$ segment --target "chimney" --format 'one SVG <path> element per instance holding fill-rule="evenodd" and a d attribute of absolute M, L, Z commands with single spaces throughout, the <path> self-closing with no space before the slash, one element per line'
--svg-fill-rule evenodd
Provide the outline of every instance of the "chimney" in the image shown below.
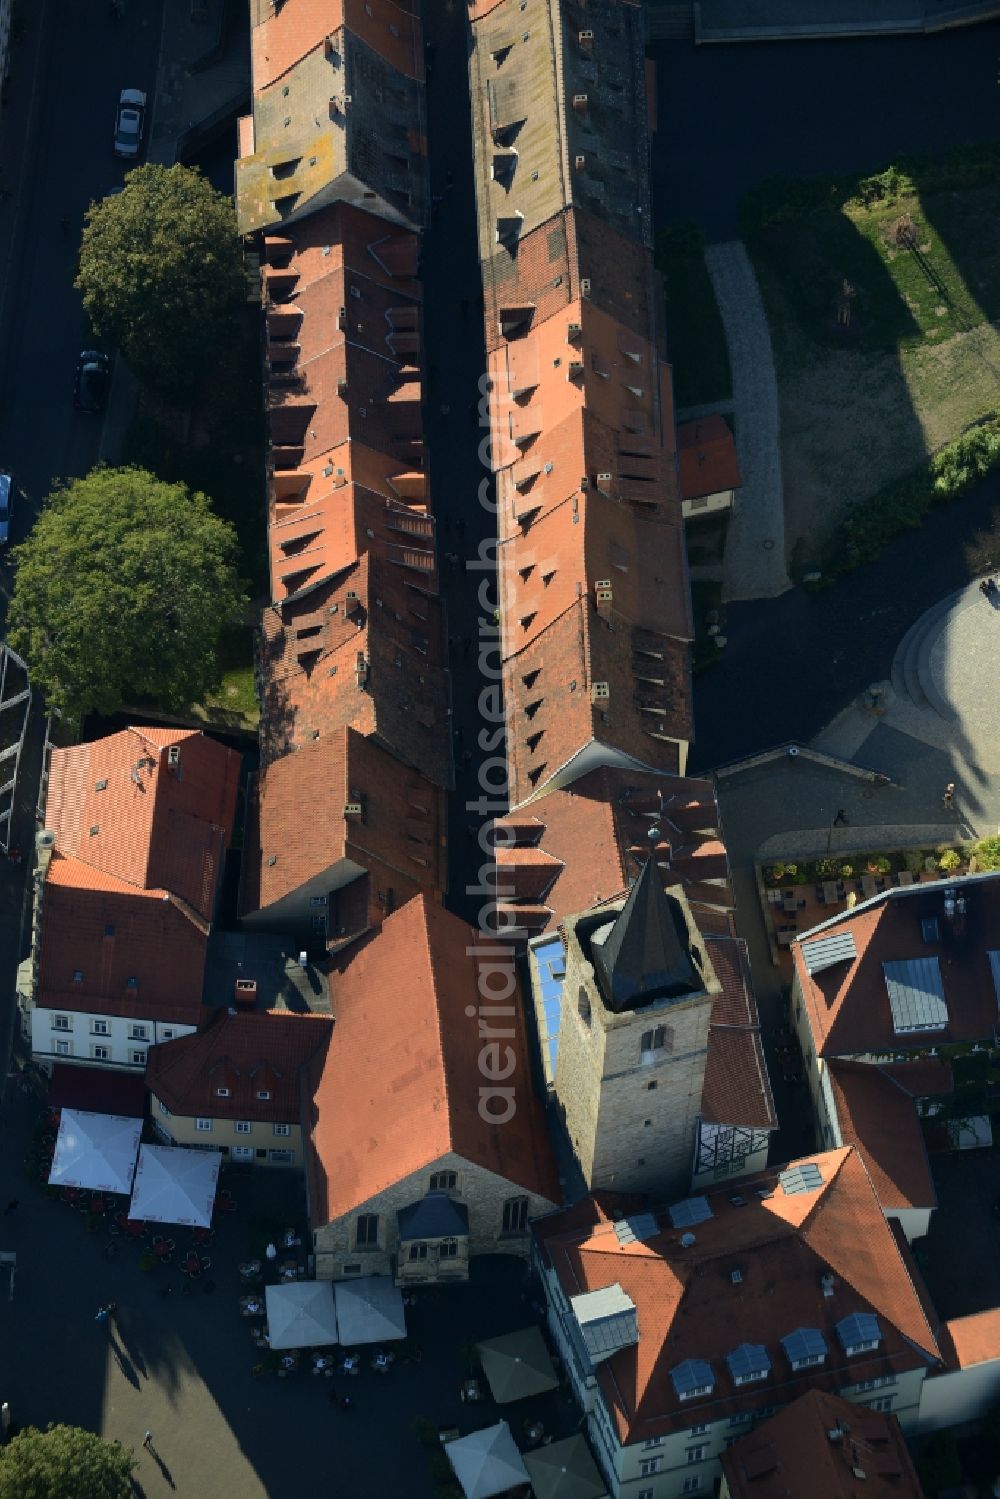
<path fill-rule="evenodd" d="M 256 1003 L 257 991 L 257 985 L 255 980 L 247 978 L 237 978 L 235 982 L 235 1000 L 237 1005 L 252 1005 Z"/>
<path fill-rule="evenodd" d="M 595 582 L 595 594 L 597 611 L 600 617 L 606 620 L 611 618 L 612 614 L 613 592 L 611 579 L 602 579 Z"/>
<path fill-rule="evenodd" d="M 589 54 L 593 51 L 594 33 L 592 29 L 583 29 L 578 34 L 578 41 L 582 51 Z"/>
<path fill-rule="evenodd" d="M 574 110 L 580 113 L 586 113 L 588 109 L 588 96 L 584 93 L 572 95 L 572 106 Z"/>

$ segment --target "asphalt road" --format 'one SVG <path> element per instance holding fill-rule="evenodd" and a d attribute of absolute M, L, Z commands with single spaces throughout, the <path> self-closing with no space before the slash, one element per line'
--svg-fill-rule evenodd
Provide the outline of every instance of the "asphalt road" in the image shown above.
<path fill-rule="evenodd" d="M 102 418 L 76 412 L 71 402 L 76 359 L 88 336 L 80 298 L 72 284 L 84 212 L 91 202 L 122 188 L 126 167 L 112 155 L 112 140 L 117 98 L 122 87 L 141 87 L 153 99 L 163 0 L 130 4 L 122 21 L 114 21 L 103 0 L 43 0 L 37 7 L 22 6 L 26 34 L 13 50 L 9 97 L 0 128 L 0 176 L 11 196 L 0 201 L 0 464 L 14 473 L 23 491 L 14 516 L 13 541 L 23 540 L 54 478 L 84 475 L 97 461 Z M 10 566 L 4 561 L 0 575 L 0 624 L 10 588 Z M 72 229 L 67 237 L 60 226 L 63 215 L 70 215 Z"/>
<path fill-rule="evenodd" d="M 1000 23 L 986 23 L 930 37 L 891 37 L 863 40 L 698 46 L 685 42 L 660 43 L 652 49 L 658 77 L 658 128 L 652 144 L 654 206 L 658 226 L 693 216 L 711 240 L 731 238 L 737 233 L 736 210 L 742 195 L 771 175 L 798 176 L 878 169 L 906 154 L 938 153 L 953 145 L 996 138 L 1000 127 L 1000 95 L 997 84 Z"/>

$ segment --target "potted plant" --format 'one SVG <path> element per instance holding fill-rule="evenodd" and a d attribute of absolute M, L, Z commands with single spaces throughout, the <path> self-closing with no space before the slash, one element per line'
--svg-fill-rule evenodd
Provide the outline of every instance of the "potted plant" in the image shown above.
<path fill-rule="evenodd" d="M 938 866 L 941 871 L 945 873 L 952 873 L 956 871 L 961 867 L 962 861 L 961 857 L 957 850 L 952 848 L 944 851 L 938 860 Z"/>

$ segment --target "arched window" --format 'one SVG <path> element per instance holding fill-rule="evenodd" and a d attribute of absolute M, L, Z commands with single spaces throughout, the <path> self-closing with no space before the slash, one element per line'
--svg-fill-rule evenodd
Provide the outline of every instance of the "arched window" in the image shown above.
<path fill-rule="evenodd" d="M 578 1011 L 581 1017 L 588 1028 L 591 1026 L 592 1014 L 590 1001 L 585 988 L 581 986 L 578 992 Z"/>

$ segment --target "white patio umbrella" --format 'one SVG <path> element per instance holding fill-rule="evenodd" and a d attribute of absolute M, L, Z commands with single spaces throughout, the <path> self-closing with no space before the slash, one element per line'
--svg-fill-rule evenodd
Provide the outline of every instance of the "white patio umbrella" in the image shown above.
<path fill-rule="evenodd" d="M 338 1340 L 338 1323 L 332 1281 L 314 1281 L 265 1286 L 269 1346 L 273 1349 L 298 1348 L 335 1344 Z"/>
<path fill-rule="evenodd" d="M 506 1422 L 502 1422 L 445 1444 L 444 1450 L 467 1499 L 487 1499 L 531 1480 Z"/>
<path fill-rule="evenodd" d="M 143 1122 L 138 1119 L 73 1110 L 63 1108 L 49 1180 L 50 1184 L 126 1194 L 131 1191 Z"/>
<path fill-rule="evenodd" d="M 575 1435 L 525 1454 L 524 1460 L 529 1472 L 535 1499 L 603 1499 L 607 1490 L 584 1437 Z"/>
<path fill-rule="evenodd" d="M 537 1325 L 477 1344 L 484 1372 L 496 1403 L 506 1403 L 537 1395 L 557 1388 L 558 1382 L 545 1342 Z"/>
<path fill-rule="evenodd" d="M 398 1340 L 406 1337 L 405 1315 L 401 1293 L 386 1276 L 368 1276 L 355 1279 L 337 1281 L 335 1287 L 337 1317 L 341 1343 L 350 1346 Z"/>
<path fill-rule="evenodd" d="M 173 1147 L 166 1147 L 143 1144 L 140 1150 L 129 1214 L 131 1218 L 164 1223 L 203 1227 L 210 1226 L 222 1157 L 220 1153 Z"/>

